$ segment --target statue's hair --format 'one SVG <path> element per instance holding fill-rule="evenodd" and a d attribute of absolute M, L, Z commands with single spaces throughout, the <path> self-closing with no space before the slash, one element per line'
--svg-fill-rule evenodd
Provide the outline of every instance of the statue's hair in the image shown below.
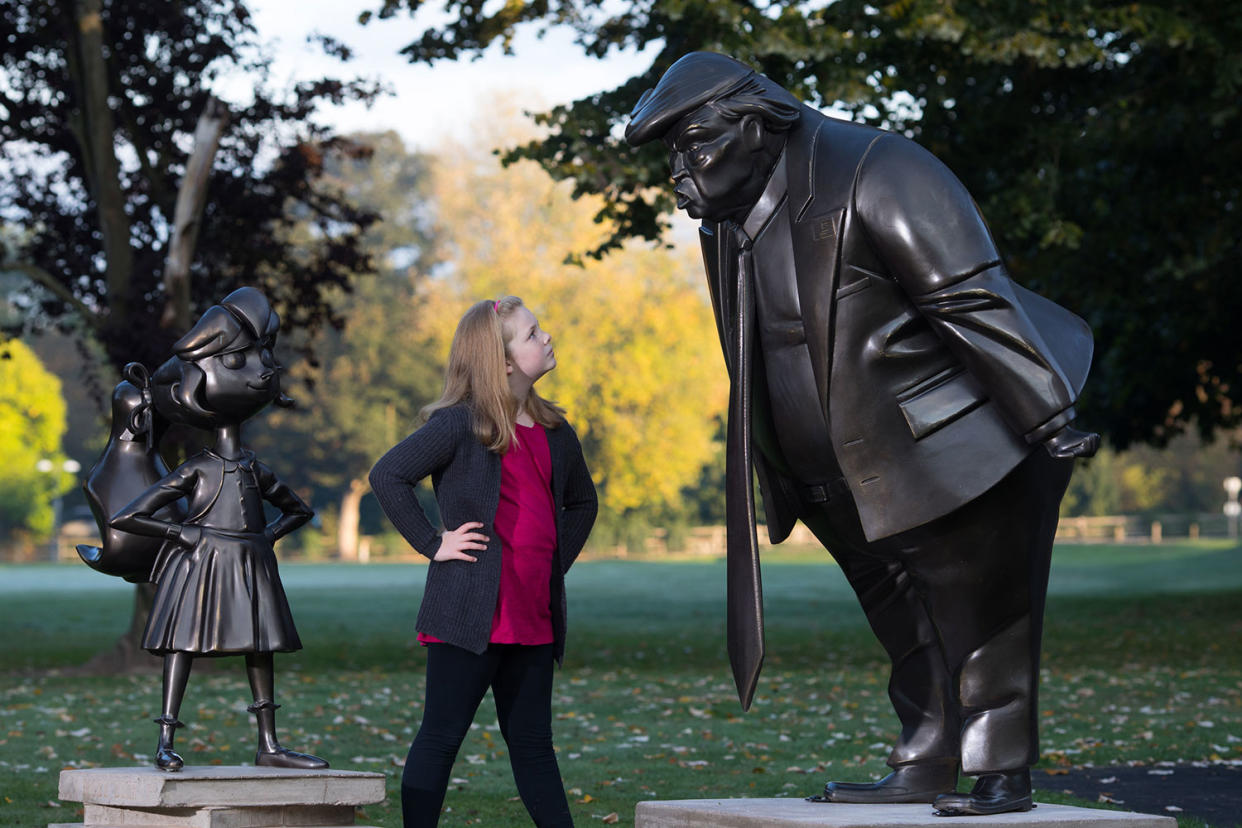
<path fill-rule="evenodd" d="M 244 349 L 260 341 L 273 346 L 280 319 L 261 292 L 253 288 L 244 287 L 233 292 L 219 304 L 211 306 L 199 319 L 192 328 L 173 345 L 174 356 L 161 365 L 150 378 L 157 410 L 169 420 L 210 428 L 218 415 L 207 407 L 203 392 L 206 376 L 196 362 L 205 358 Z"/>
<path fill-rule="evenodd" d="M 169 421 L 209 427 L 216 417 L 215 413 L 208 408 L 204 396 L 206 374 L 193 362 L 174 356 L 161 365 L 151 376 L 152 391 L 156 410 Z"/>
<path fill-rule="evenodd" d="M 785 89 L 762 75 L 753 72 L 741 87 L 727 95 L 709 102 L 709 106 L 732 120 L 739 120 L 747 115 L 758 115 L 769 132 L 786 132 L 799 118 L 802 104 Z"/>
<path fill-rule="evenodd" d="M 509 387 L 506 364 L 509 355 L 507 345 L 514 333 L 508 320 L 524 304 L 517 296 L 506 296 L 500 299 L 479 301 L 470 307 L 459 322 L 451 345 L 441 398 L 421 409 L 424 420 L 437 410 L 459 404 L 465 404 L 471 412 L 473 430 L 478 440 L 491 451 L 504 455 L 514 438 L 518 404 Z M 538 423 L 550 429 L 564 422 L 564 409 L 539 396 L 532 388 L 525 404 L 526 412 Z"/>

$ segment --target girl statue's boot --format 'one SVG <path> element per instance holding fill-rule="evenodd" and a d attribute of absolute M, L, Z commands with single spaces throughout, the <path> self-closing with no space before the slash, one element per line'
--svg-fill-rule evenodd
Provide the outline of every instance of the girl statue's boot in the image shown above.
<path fill-rule="evenodd" d="M 280 706 L 268 699 L 260 699 L 248 707 L 248 711 L 254 713 L 257 721 L 259 739 L 255 762 L 256 766 L 265 766 L 313 770 L 324 769 L 329 766 L 327 761 L 315 756 L 290 750 L 280 746 L 275 736 L 275 710 Z"/>
<path fill-rule="evenodd" d="M 192 664 L 192 656 L 184 651 L 165 654 L 163 668 L 162 697 L 162 715 L 153 721 L 160 725 L 160 733 L 155 756 L 155 764 L 158 769 L 170 772 L 180 771 L 184 765 L 183 759 L 173 750 L 175 729 L 184 726 L 177 718 Z"/>
<path fill-rule="evenodd" d="M 161 726 L 155 756 L 155 766 L 162 771 L 175 772 L 182 770 L 184 763 L 181 757 L 174 750 L 174 737 L 175 729 L 183 726 L 183 722 L 178 721 L 174 716 L 164 715 L 153 720 Z"/>

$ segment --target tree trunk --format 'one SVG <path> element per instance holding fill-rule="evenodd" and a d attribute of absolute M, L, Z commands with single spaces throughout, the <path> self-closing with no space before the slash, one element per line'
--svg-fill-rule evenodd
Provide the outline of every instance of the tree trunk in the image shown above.
<path fill-rule="evenodd" d="M 229 113 L 226 104 L 210 96 L 197 122 L 194 148 L 187 163 L 186 172 L 177 195 L 172 229 L 164 270 L 165 305 L 159 327 L 181 333 L 190 327 L 190 269 L 207 194 L 207 187 L 215 155 L 229 120 Z"/>
<path fill-rule="evenodd" d="M 206 183 L 222 134 L 228 122 L 228 111 L 212 97 L 200 116 L 195 135 L 195 145 L 178 192 L 173 229 L 165 264 L 165 286 L 168 292 L 160 327 L 172 328 L 177 336 L 190 327 L 189 288 L 189 266 L 206 197 Z M 155 587 L 152 583 L 137 584 L 129 628 L 110 650 L 97 654 L 82 669 L 88 673 L 121 673 L 142 671 L 151 667 L 159 668 L 161 661 L 141 648 L 141 639 L 154 598 Z"/>
<path fill-rule="evenodd" d="M 130 237 L 131 226 L 125 210 L 126 197 L 120 181 L 120 167 L 115 148 L 115 128 L 108 96 L 101 0 L 77 0 L 74 9 L 74 26 L 67 57 L 75 88 L 80 96 L 81 115 L 79 139 L 89 173 L 90 196 L 96 204 L 104 249 L 109 311 L 105 325 L 114 332 L 126 329 L 126 314 L 134 260 Z"/>
<path fill-rule="evenodd" d="M 343 560 L 357 560 L 359 551 L 360 502 L 362 498 L 370 489 L 368 481 L 364 478 L 352 480 L 341 501 L 338 531 L 338 547 L 339 557 Z"/>

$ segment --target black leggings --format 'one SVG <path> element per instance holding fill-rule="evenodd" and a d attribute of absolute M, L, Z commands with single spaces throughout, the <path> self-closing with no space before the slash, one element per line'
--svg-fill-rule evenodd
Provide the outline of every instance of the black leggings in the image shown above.
<path fill-rule="evenodd" d="M 427 646 L 426 696 L 422 723 L 408 754 L 402 778 L 402 809 L 405 828 L 420 828 L 437 825 L 455 757 L 488 687 L 492 688 L 501 733 L 506 743 L 518 793 L 537 826 L 573 826 L 552 742 L 551 707 L 553 645 L 532 646 L 492 643 L 482 655 L 451 645 L 436 642 Z"/>

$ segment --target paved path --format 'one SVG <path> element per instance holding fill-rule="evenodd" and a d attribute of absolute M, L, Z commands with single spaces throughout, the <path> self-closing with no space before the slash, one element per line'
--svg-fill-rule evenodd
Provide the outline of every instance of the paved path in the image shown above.
<path fill-rule="evenodd" d="M 1213 828 L 1235 828 L 1242 825 L 1242 767 L 1234 765 L 1183 765 L 1171 766 L 1110 767 L 1068 770 L 1065 774 L 1051 774 L 1038 769 L 1033 772 L 1033 785 L 1037 789 L 1069 793 L 1090 801 L 1113 802 L 1123 809 L 1158 815 L 1193 816 L 1205 821 Z M 1181 810 L 1169 810 L 1170 806 Z"/>

